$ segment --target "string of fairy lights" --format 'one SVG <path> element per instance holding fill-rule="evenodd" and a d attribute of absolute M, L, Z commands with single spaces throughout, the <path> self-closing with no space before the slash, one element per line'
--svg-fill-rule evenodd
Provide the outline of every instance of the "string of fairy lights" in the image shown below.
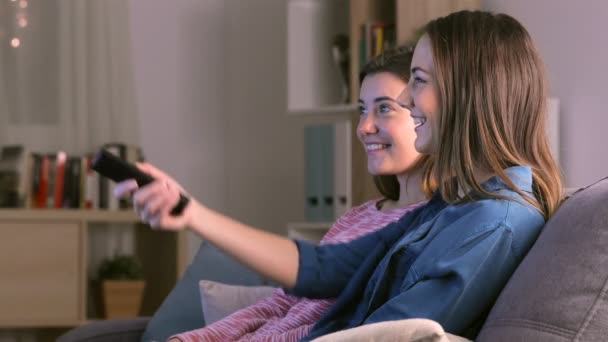
<path fill-rule="evenodd" d="M 28 27 L 28 18 L 27 14 L 28 2 L 27 0 L 8 0 L 11 6 L 16 6 L 12 9 L 14 9 L 15 16 L 10 20 L 14 20 L 14 29 L 11 37 L 7 37 L 9 40 L 11 47 L 16 48 L 20 47 L 22 43 L 24 30 Z"/>

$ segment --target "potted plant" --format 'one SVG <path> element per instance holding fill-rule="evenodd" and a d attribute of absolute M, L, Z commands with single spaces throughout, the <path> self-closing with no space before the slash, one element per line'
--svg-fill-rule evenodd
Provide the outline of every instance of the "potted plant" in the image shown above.
<path fill-rule="evenodd" d="M 130 318 L 137 317 L 139 313 L 145 285 L 142 268 L 140 264 L 134 256 L 119 255 L 112 258 L 107 259 L 102 262 L 99 269 L 99 280 L 102 285 L 103 301 L 106 319 L 121 318 Z"/>

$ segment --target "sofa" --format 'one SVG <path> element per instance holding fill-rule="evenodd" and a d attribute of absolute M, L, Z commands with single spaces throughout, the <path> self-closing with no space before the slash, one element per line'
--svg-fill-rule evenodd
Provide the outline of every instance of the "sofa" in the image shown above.
<path fill-rule="evenodd" d="M 493 305 L 476 341 L 608 341 L 608 177 L 573 193 L 546 224 L 540 236 L 508 282 Z M 186 273 L 151 319 L 118 320 L 97 322 L 71 330 L 59 338 L 57 342 L 85 341 L 90 342 L 113 341 L 162 341 L 169 334 L 202 326 L 203 320 L 200 303 L 197 299 L 201 275 L 205 276 L 205 253 L 209 253 L 209 246 L 204 243 Z M 407 319 L 402 321 L 386 322 L 364 326 L 321 337 L 319 342 L 340 341 L 465 341 L 467 340 L 444 332 L 438 323 L 423 319 Z M 245 279 L 227 279 L 226 274 L 222 277 L 206 277 L 216 281 L 250 285 L 261 285 L 267 282 L 248 271 L 238 273 Z M 240 267 L 226 257 L 222 261 L 233 267 Z M 180 320 L 187 321 L 176 325 L 171 325 Z"/>

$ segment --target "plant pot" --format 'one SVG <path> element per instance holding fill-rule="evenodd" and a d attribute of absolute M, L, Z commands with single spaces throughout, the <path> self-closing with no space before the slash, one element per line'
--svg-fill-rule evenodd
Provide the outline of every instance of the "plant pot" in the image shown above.
<path fill-rule="evenodd" d="M 104 280 L 102 284 L 103 294 L 103 299 L 106 319 L 123 318 L 133 318 L 138 316 L 140 309 L 143 296 L 143 292 L 145 287 L 145 281 L 141 280 Z"/>

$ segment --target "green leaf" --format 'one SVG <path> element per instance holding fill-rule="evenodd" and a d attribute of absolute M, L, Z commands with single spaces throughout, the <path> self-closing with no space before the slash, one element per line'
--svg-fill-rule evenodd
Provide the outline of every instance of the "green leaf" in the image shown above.
<path fill-rule="evenodd" d="M 104 260 L 101 264 L 99 270 L 99 280 L 138 280 L 143 279 L 143 271 L 141 265 L 135 257 L 126 255 L 119 255 L 112 258 Z"/>

